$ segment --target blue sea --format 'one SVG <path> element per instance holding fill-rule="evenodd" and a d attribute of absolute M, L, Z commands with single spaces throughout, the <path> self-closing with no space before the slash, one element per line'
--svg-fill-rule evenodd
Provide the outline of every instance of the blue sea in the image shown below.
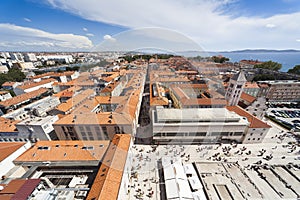
<path fill-rule="evenodd" d="M 234 52 L 223 52 L 221 53 L 210 53 L 208 54 L 212 56 L 215 55 L 222 55 L 229 58 L 231 62 L 237 62 L 244 59 L 249 60 L 253 59 L 251 60 L 267 61 L 271 60 L 282 64 L 282 67 L 280 71 L 286 72 L 288 69 L 292 68 L 296 65 L 300 64 L 300 52 L 254 52 L 256 53 L 248 52 L 238 52 L 240 53 Z"/>
<path fill-rule="evenodd" d="M 288 69 L 292 68 L 296 65 L 300 65 L 300 51 L 289 52 L 277 51 L 279 52 L 274 51 L 270 52 L 259 52 L 261 51 L 255 52 L 207 52 L 203 53 L 195 51 L 188 51 L 179 53 L 180 54 L 187 57 L 205 56 L 209 56 L 220 55 L 230 58 L 230 62 L 238 62 L 243 59 L 248 60 L 268 61 L 270 60 L 282 64 L 282 67 L 280 71 L 286 72 Z"/>

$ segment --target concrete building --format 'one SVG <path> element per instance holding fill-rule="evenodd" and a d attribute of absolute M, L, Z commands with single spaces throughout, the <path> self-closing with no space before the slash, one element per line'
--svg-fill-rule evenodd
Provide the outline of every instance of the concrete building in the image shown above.
<path fill-rule="evenodd" d="M 49 198 L 52 199 L 64 199 L 68 200 L 79 199 L 117 199 L 121 185 L 123 173 L 127 156 L 128 149 L 131 144 L 131 137 L 125 134 L 119 135 L 117 133 L 111 141 L 106 140 L 96 141 L 40 141 L 16 159 L 13 163 L 26 171 L 21 175 L 23 179 L 32 180 L 40 180 L 41 184 L 36 189 L 32 189 L 25 199 L 36 200 Z"/>
<path fill-rule="evenodd" d="M 236 74 L 230 79 L 228 87 L 225 95 L 225 99 L 227 100 L 229 105 L 234 106 L 234 105 L 238 105 L 239 100 L 243 90 L 244 86 L 247 81 L 245 77 L 244 72 L 241 70 L 240 72 Z"/>
<path fill-rule="evenodd" d="M 48 89 L 44 88 L 40 88 L 40 89 L 27 93 L 22 94 L 9 99 L 4 101 L 0 102 L 0 109 L 1 109 L 3 113 L 7 113 L 17 109 L 24 105 L 29 104 L 35 101 L 35 100 L 40 99 L 46 96 L 49 96 L 51 93 Z"/>
<path fill-rule="evenodd" d="M 39 89 L 42 88 L 52 89 L 53 88 L 52 86 L 54 82 L 56 82 L 58 81 L 52 78 L 48 78 L 50 79 L 46 79 L 39 81 L 41 82 L 26 82 L 21 85 L 18 86 L 13 89 L 14 93 L 17 95 L 18 95 L 31 92 Z"/>
<path fill-rule="evenodd" d="M 35 54 L 33 53 L 24 53 L 23 56 L 24 56 L 24 60 L 27 62 L 36 62 L 37 60 L 37 58 Z"/>
<path fill-rule="evenodd" d="M 154 142 L 159 144 L 174 143 L 214 143 L 229 140 L 238 142 L 242 142 L 246 134 L 246 130 L 249 123 L 248 123 L 247 119 L 233 112 L 229 112 L 226 108 L 217 108 L 209 109 L 211 108 L 175 109 L 168 109 L 161 107 L 156 107 L 156 109 L 152 111 L 153 137 Z"/>
<path fill-rule="evenodd" d="M 299 102 L 300 100 L 300 81 L 294 80 L 281 80 L 279 81 L 259 81 L 260 86 L 261 85 L 267 85 L 265 93 L 266 93 L 266 97 L 267 101 L 272 102 Z"/>
<path fill-rule="evenodd" d="M 246 131 L 247 133 L 244 138 L 243 137 L 242 143 L 261 143 L 264 138 L 271 127 L 271 126 L 254 116 L 249 113 L 240 107 L 238 106 L 227 106 L 227 110 L 232 111 L 241 116 L 247 118 L 249 124 Z"/>
<path fill-rule="evenodd" d="M 31 62 L 15 62 L 17 63 L 13 63 L 13 67 L 21 69 L 23 71 L 31 70 L 36 69 L 34 66 L 35 65 Z"/>
<path fill-rule="evenodd" d="M 26 138 L 33 141 L 40 140 L 52 140 L 57 139 L 57 137 L 54 130 L 53 125 L 59 119 L 58 116 L 48 116 L 43 118 L 39 117 L 31 117 L 16 124 L 16 128 L 17 128 L 19 133 L 18 136 L 22 138 Z"/>

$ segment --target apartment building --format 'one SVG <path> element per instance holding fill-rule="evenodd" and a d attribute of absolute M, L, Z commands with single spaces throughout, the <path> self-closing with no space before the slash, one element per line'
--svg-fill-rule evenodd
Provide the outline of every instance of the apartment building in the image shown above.
<path fill-rule="evenodd" d="M 13 89 L 14 93 L 17 95 L 23 94 L 26 93 L 32 92 L 41 88 L 53 89 L 52 88 L 52 86 L 54 82 L 56 82 L 58 81 L 52 78 L 48 78 L 50 79 L 46 79 L 39 81 L 41 82 L 26 82 L 21 85 L 18 86 Z"/>
<path fill-rule="evenodd" d="M 246 133 L 246 129 L 248 125 L 247 119 L 227 110 L 226 108 L 188 108 L 179 109 L 169 108 L 164 108 L 159 106 L 154 110 L 152 112 L 153 136 L 153 141 L 158 144 L 175 143 L 211 143 L 220 142 L 224 140 L 229 140 L 241 142 Z"/>
<path fill-rule="evenodd" d="M 15 125 L 19 133 L 17 137 L 24 138 L 34 141 L 39 140 L 52 140 L 57 139 L 54 129 L 52 125 L 59 119 L 58 116 L 47 116 L 45 117 L 31 117 L 26 119 L 21 122 L 20 122 Z"/>
<path fill-rule="evenodd" d="M 169 92 L 175 108 L 210 108 L 212 107 L 217 108 L 221 108 L 226 106 L 226 101 L 224 98 L 218 97 L 214 97 L 210 92 L 207 85 L 205 84 L 181 84 L 177 85 L 171 85 Z"/>
<path fill-rule="evenodd" d="M 294 80 L 280 80 L 276 81 L 259 81 L 259 84 L 263 85 L 267 85 L 266 97 L 268 101 L 273 102 L 299 102 L 300 100 L 300 81 Z"/>

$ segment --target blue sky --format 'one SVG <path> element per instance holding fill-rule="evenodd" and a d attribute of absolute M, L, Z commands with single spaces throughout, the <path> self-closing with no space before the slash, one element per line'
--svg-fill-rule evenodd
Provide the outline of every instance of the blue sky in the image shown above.
<path fill-rule="evenodd" d="M 173 30 L 191 39 L 205 50 L 233 50 L 251 48 L 286 49 L 300 49 L 300 0 L 167 0 L 163 1 L 157 0 L 148 1 L 144 0 L 112 0 L 108 1 L 104 0 L 3 0 L 0 5 L 1 12 L 0 17 L 0 34 L 2 38 L 0 42 L 0 50 L 23 50 L 27 51 L 34 50 L 75 50 L 90 50 L 102 42 L 108 40 L 112 41 L 112 36 L 121 32 L 137 28 L 150 27 L 158 27 Z"/>

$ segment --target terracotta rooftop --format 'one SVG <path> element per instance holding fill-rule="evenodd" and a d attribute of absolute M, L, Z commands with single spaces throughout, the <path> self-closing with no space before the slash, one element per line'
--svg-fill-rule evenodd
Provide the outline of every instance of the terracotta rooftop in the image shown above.
<path fill-rule="evenodd" d="M 16 194 L 21 187 L 26 183 L 26 180 L 24 179 L 14 179 L 16 180 L 12 180 L 7 184 L 5 185 L 3 190 L 0 191 L 0 199 L 3 200 L 11 200 L 14 195 L 15 194 Z"/>
<path fill-rule="evenodd" d="M 194 98 L 196 99 L 185 99 L 181 100 L 181 103 L 186 106 L 198 105 L 201 106 L 217 106 L 215 105 L 222 106 L 226 106 L 227 103 L 225 99 L 220 99 L 208 98 L 204 99 L 206 98 L 196 98 L 198 99 Z"/>
<path fill-rule="evenodd" d="M 250 83 L 252 82 L 247 82 L 244 87 L 245 88 L 259 88 L 258 84 L 256 82 Z"/>
<path fill-rule="evenodd" d="M 72 113 L 65 116 L 53 124 L 56 125 L 85 125 L 83 124 L 92 125 L 111 125 L 120 124 L 131 125 L 132 123 L 131 116 L 125 113 L 109 112 L 105 112 L 99 113 L 87 112 L 89 113 L 84 113 L 80 114 L 76 113 Z"/>
<path fill-rule="evenodd" d="M 185 88 L 200 89 L 204 89 L 204 90 L 208 89 L 208 88 L 207 84 L 175 84 L 170 86 L 172 87 L 171 88 L 177 87 L 178 88 Z"/>
<path fill-rule="evenodd" d="M 7 86 L 5 87 L 11 86 L 11 87 L 17 82 L 13 82 L 9 81 L 4 83 L 3 82 L 2 87 L 4 87 Z"/>
<path fill-rule="evenodd" d="M 153 95 L 153 88 L 151 83 L 149 90 L 150 88 L 150 105 L 152 106 L 156 106 L 160 105 L 162 106 L 167 105 L 169 104 L 169 100 L 165 97 L 161 95 L 162 92 L 165 93 L 165 90 L 156 82 L 152 84 L 156 84 L 156 87 L 158 95 L 156 96 Z"/>
<path fill-rule="evenodd" d="M 1 162 L 13 153 L 24 145 L 26 144 L 23 142 L 1 142 L 0 145 L 1 152 L 0 157 L 0 162 Z"/>
<path fill-rule="evenodd" d="M 100 104 L 118 104 L 124 101 L 124 99 L 125 101 L 127 97 L 125 96 L 96 96 L 95 98 L 96 102 L 98 102 Z"/>
<path fill-rule="evenodd" d="M 113 82 L 112 82 L 106 86 L 106 87 L 101 90 L 101 93 L 105 93 L 112 92 L 117 86 L 120 82 L 119 81 L 115 81 Z"/>
<path fill-rule="evenodd" d="M 257 118 L 246 111 L 242 108 L 238 106 L 227 106 L 226 108 L 230 111 L 232 111 L 241 116 L 246 117 L 248 121 L 250 124 L 249 128 L 271 128 L 271 126 Z"/>
<path fill-rule="evenodd" d="M 0 117 L 0 132 L 17 132 L 17 130 L 15 126 L 19 121 L 7 119 L 2 117 Z"/>
<path fill-rule="evenodd" d="M 0 106 L 7 107 L 14 105 L 16 105 L 26 101 L 30 99 L 34 98 L 47 92 L 48 92 L 48 89 L 44 88 L 40 88 L 40 89 L 30 92 L 19 95 L 7 100 L 0 102 Z"/>
<path fill-rule="evenodd" d="M 52 78 L 48 78 L 50 79 L 46 79 L 39 81 L 41 82 L 27 82 L 22 85 L 17 86 L 17 88 L 23 89 L 24 90 L 30 88 L 31 88 L 42 85 L 53 82 L 57 82 L 58 81 Z"/>
<path fill-rule="evenodd" d="M 72 140 L 74 141 L 39 141 L 33 146 L 16 159 L 14 162 L 19 163 L 28 162 L 26 163 L 44 162 L 49 161 L 53 162 L 74 161 L 100 161 L 102 158 L 109 144 L 109 141 L 82 141 L 76 140 L 78 141 Z"/>
<path fill-rule="evenodd" d="M 127 157 L 128 150 L 130 145 L 131 136 L 128 134 L 116 134 L 112 140 L 110 144 L 106 154 L 99 169 L 95 179 L 86 199 L 89 200 L 100 200 L 117 199 L 122 179 L 124 169 Z"/>
<path fill-rule="evenodd" d="M 28 198 L 35 189 L 39 184 L 42 181 L 39 179 L 28 179 L 19 189 L 13 196 L 11 199 L 12 200 L 27 200 Z"/>
<path fill-rule="evenodd" d="M 256 98 L 244 92 L 243 91 L 241 95 L 241 99 L 242 99 L 250 103 L 253 103 L 256 99 Z"/>
<path fill-rule="evenodd" d="M 176 86 L 172 87 L 173 92 L 175 93 L 178 99 L 181 103 L 183 105 L 188 106 L 197 105 L 202 106 L 219 105 L 226 106 L 226 100 L 221 98 L 209 98 L 202 94 L 201 93 L 202 98 L 190 98 L 180 87 L 174 87 Z M 205 89 L 205 84 L 199 84 L 197 85 L 202 85 Z"/>
<path fill-rule="evenodd" d="M 45 77 L 49 77 L 54 74 L 56 73 L 54 72 L 46 72 L 48 73 L 44 73 L 39 75 L 29 77 L 29 79 L 37 79 Z"/>
<path fill-rule="evenodd" d="M 56 109 L 59 110 L 63 112 L 67 112 L 69 111 L 76 106 L 83 102 L 89 97 L 94 94 L 94 90 L 92 89 L 88 89 L 86 90 L 85 90 L 80 93 L 69 99 L 65 102 L 58 105 Z"/>
<path fill-rule="evenodd" d="M 77 91 L 81 89 L 81 87 L 77 87 L 73 86 L 74 87 L 71 87 L 65 90 L 59 92 L 53 95 L 53 96 L 61 98 L 62 97 L 71 97 L 73 96 L 75 91 Z"/>

